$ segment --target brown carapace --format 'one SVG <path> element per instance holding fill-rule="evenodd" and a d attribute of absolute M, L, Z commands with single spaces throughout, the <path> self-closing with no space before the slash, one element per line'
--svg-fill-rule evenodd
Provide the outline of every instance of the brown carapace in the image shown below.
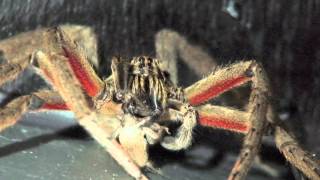
<path fill-rule="evenodd" d="M 111 156 L 133 177 L 137 179 L 148 179 L 141 171 L 141 167 L 150 166 L 148 155 L 148 147 L 155 144 L 161 144 L 164 148 L 175 151 L 185 149 L 191 145 L 194 126 L 199 125 L 228 130 L 244 134 L 244 144 L 239 157 L 229 177 L 230 180 L 237 179 L 244 179 L 261 145 L 261 139 L 267 127 L 274 128 L 277 146 L 288 160 L 311 179 L 320 179 L 318 162 L 311 157 L 300 147 L 295 139 L 284 129 L 274 113 L 269 101 L 270 91 L 268 80 L 264 71 L 260 64 L 253 60 L 243 61 L 218 69 L 203 79 L 186 88 L 182 88 L 176 85 L 176 76 L 174 71 L 169 71 L 174 65 L 178 53 L 186 62 L 190 62 L 196 57 L 201 57 L 202 61 L 196 62 L 201 67 L 211 58 L 199 48 L 191 45 L 177 33 L 169 30 L 163 30 L 157 34 L 156 39 L 157 59 L 145 56 L 140 56 L 127 60 L 121 57 L 113 57 L 111 66 L 112 75 L 105 79 L 100 79 L 95 73 L 82 49 L 74 42 L 58 27 L 37 32 L 44 39 L 45 49 L 38 47 L 33 49 L 31 60 L 27 58 L 21 61 L 11 61 L 7 57 L 8 63 L 0 65 L 0 85 L 17 77 L 20 72 L 27 67 L 31 67 L 52 86 L 50 90 L 40 90 L 31 94 L 18 97 L 1 107 L 0 130 L 3 130 L 15 124 L 25 112 L 43 110 L 69 110 L 74 112 L 79 124 L 85 128 L 98 143 L 102 145 Z M 245 111 L 232 108 L 209 104 L 208 101 L 232 89 L 240 86 L 251 81 L 251 93 Z M 9 46 L 25 36 L 21 35 L 1 42 L 0 47 L 4 52 L 5 56 L 11 52 Z M 178 128 L 173 130 L 168 127 L 169 123 L 179 123 Z"/>

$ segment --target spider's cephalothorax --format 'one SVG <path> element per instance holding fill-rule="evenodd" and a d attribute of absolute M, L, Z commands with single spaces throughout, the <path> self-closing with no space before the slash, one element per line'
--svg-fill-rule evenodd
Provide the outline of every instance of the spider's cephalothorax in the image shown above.
<path fill-rule="evenodd" d="M 130 75 L 129 76 L 129 88 L 133 94 L 137 96 L 140 99 L 145 99 L 148 105 L 151 105 L 151 108 L 159 112 L 166 107 L 166 103 L 168 94 L 168 89 L 165 76 L 161 70 L 159 66 L 159 61 L 150 57 L 142 56 L 132 58 L 131 63 L 130 62 L 131 67 L 129 71 Z"/>
<path fill-rule="evenodd" d="M 114 92 L 116 99 L 120 100 L 124 105 L 124 111 L 131 113 L 131 114 L 143 117 L 150 116 L 156 116 L 161 114 L 163 110 L 167 108 L 167 104 L 168 96 L 175 97 L 171 94 L 182 94 L 182 90 L 179 88 L 174 88 L 171 81 L 167 78 L 165 72 L 161 70 L 159 60 L 157 59 L 146 56 L 140 56 L 136 57 L 133 57 L 130 62 L 125 60 L 120 57 L 114 57 L 112 61 L 113 85 L 115 88 L 115 92 Z"/>

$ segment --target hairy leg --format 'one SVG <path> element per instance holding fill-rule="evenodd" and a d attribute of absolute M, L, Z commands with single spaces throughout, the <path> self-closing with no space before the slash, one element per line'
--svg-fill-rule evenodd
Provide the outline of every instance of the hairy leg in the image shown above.
<path fill-rule="evenodd" d="M 37 56 L 38 61 L 46 61 L 41 63 L 46 64 L 46 69 L 54 84 L 56 89 L 66 103 L 68 108 L 74 112 L 77 118 L 80 125 L 84 127 L 99 144 L 104 147 L 109 154 L 132 176 L 138 179 L 143 179 L 145 177 L 137 166 L 130 159 L 128 155 L 122 148 L 115 140 L 111 140 L 112 136 L 109 129 L 103 128 L 105 126 L 101 126 L 102 119 L 100 119 L 98 114 L 92 110 L 92 104 L 86 96 L 83 91 L 80 84 L 77 80 L 76 76 L 72 72 L 72 68 L 68 64 L 67 60 L 63 57 L 51 55 L 52 60 L 50 60 L 48 56 L 38 51 Z M 111 121 L 115 121 L 118 119 L 110 120 Z M 54 72 L 55 76 L 52 76 Z"/>
<path fill-rule="evenodd" d="M 299 169 L 302 172 L 309 178 L 312 179 L 320 179 L 320 161 L 318 158 L 314 157 L 308 152 L 302 148 L 298 141 L 294 136 L 294 135 L 290 133 L 289 129 L 285 127 L 285 126 L 276 115 L 274 112 L 273 108 L 269 105 L 267 117 L 268 120 L 272 125 L 275 129 L 275 135 L 274 133 L 276 145 L 280 151 L 286 158 L 289 162 Z"/>
<path fill-rule="evenodd" d="M 52 91 L 46 90 L 40 90 L 29 95 L 25 95 L 17 97 L 0 107 L 0 112 L 1 116 L 0 123 L 0 131 L 1 131 L 13 125 L 18 122 L 21 118 L 21 116 L 29 110 L 34 110 L 40 108 L 41 110 L 41 106 L 45 107 L 47 103 L 48 104 L 64 104 L 58 93 Z M 22 63 L 12 64 L 9 63 L 0 65 L 0 86 L 5 83 L 14 79 L 30 64 L 29 61 L 22 61 Z"/>
<path fill-rule="evenodd" d="M 247 116 L 246 123 L 238 123 L 240 120 L 223 120 L 223 121 L 211 118 L 212 119 L 202 119 L 203 123 L 219 124 L 225 128 L 232 128 L 229 130 L 234 130 L 235 126 L 240 131 L 246 132 L 244 143 L 239 157 L 228 179 L 243 179 L 246 175 L 254 159 L 258 152 L 265 125 L 265 120 L 268 98 L 269 89 L 267 80 L 263 70 L 260 65 L 253 61 L 247 61 L 245 62 L 240 62 L 221 69 L 219 69 L 207 77 L 199 81 L 185 89 L 186 96 L 190 104 L 197 106 L 231 89 L 250 81 L 252 82 L 252 90 L 247 108 Z M 210 117 L 215 117 L 212 113 Z"/>
<path fill-rule="evenodd" d="M 235 132 L 244 134 L 248 133 L 250 126 L 249 118 L 250 114 L 249 112 L 242 111 L 232 108 L 207 104 L 197 107 L 196 108 L 199 116 L 198 117 L 198 122 L 201 126 L 205 126 L 215 128 L 227 130 Z M 272 176 L 273 177 L 279 177 L 280 174 L 278 172 L 274 167 L 267 164 L 261 161 L 259 156 L 256 156 L 255 161 L 255 165 Z"/>
<path fill-rule="evenodd" d="M 209 67 L 217 66 L 214 62 L 200 47 L 189 45 L 185 38 L 176 32 L 166 29 L 159 32 L 156 36 L 156 43 L 157 57 L 165 62 L 164 65 L 164 69 L 168 69 L 176 83 L 177 79 L 176 61 L 178 57 L 186 57 L 183 59 L 191 68 L 198 67 L 198 62 L 202 63 L 200 67 L 195 69 L 196 74 L 200 76 L 210 71 Z M 313 157 L 300 146 L 292 135 L 290 135 L 277 118 L 272 117 L 270 121 L 276 130 L 275 135 L 277 146 L 287 159 L 310 178 L 315 179 L 319 179 L 320 169 L 320 162 Z M 240 71 L 237 68 L 237 72 L 234 71 L 228 72 L 230 76 L 226 76 L 223 78 L 219 77 L 215 79 L 206 79 L 195 84 L 187 88 L 185 91 L 190 103 L 193 105 L 198 105 L 235 87 L 243 84 L 251 80 L 250 75 L 250 71 Z M 196 107 L 199 114 L 199 119 L 198 121 L 201 125 L 225 129 L 242 133 L 246 133 L 249 127 L 248 122 L 248 118 L 243 117 L 248 115 L 248 113 L 232 109 L 214 106 L 211 112 L 209 105 Z M 163 119 L 175 119 L 178 112 L 170 108 L 170 113 L 165 114 Z M 224 71 L 229 71 L 230 67 L 215 70 L 214 74 L 218 74 Z M 201 61 L 202 56 L 205 62 Z"/>
<path fill-rule="evenodd" d="M 193 84 L 185 89 L 185 94 L 190 104 L 196 106 L 206 102 L 209 100 L 214 98 L 231 89 L 242 85 L 247 82 L 252 80 L 253 73 L 252 75 L 251 69 L 252 61 L 244 61 L 227 66 L 223 68 L 218 69 L 205 78 Z"/>
<path fill-rule="evenodd" d="M 202 48 L 198 46 L 192 45 L 181 35 L 177 32 L 167 29 L 165 29 L 158 32 L 155 37 L 156 57 L 162 61 L 162 69 L 170 72 L 171 78 L 176 85 L 178 81 L 177 72 L 177 60 L 179 57 L 200 77 L 209 72 L 216 66 L 215 60 L 208 55 Z"/>
<path fill-rule="evenodd" d="M 10 102 L 0 109 L 0 118 L 1 116 L 0 123 L 0 132 L 7 128 L 12 126 L 20 120 L 22 115 L 26 112 L 27 112 L 30 102 L 31 97 L 27 95 L 28 96 L 22 96 L 15 99 Z"/>
<path fill-rule="evenodd" d="M 212 127 L 214 128 L 223 129 L 231 131 L 245 134 L 248 132 L 250 125 L 249 118 L 250 114 L 247 112 L 231 108 L 219 106 L 207 104 L 202 106 L 196 107 L 196 109 L 198 113 L 198 123 L 202 126 Z"/>
<path fill-rule="evenodd" d="M 82 55 L 77 53 L 74 48 L 77 46 L 70 45 L 64 33 L 59 29 L 51 29 L 46 33 L 48 46 L 47 54 L 40 51 L 35 54 L 40 67 L 47 75 L 54 85 L 55 90 L 59 92 L 60 95 L 70 110 L 74 112 L 80 125 L 84 127 L 100 145 L 104 147 L 110 154 L 129 174 L 137 179 L 146 179 L 146 177 L 142 174 L 140 170 L 127 154 L 115 140 L 112 140 L 112 134 L 110 133 L 110 129 L 105 129 L 104 126 L 101 126 L 101 122 L 105 120 L 106 116 L 100 116 L 100 113 L 95 112 L 93 108 L 93 102 L 91 98 L 99 94 L 100 89 L 100 85 L 95 76 L 92 76 L 91 71 L 86 64 L 83 64 L 84 60 Z M 118 119 L 109 120 L 118 122 Z"/>
<path fill-rule="evenodd" d="M 0 58 L 5 60 L 7 63 L 16 64 L 23 64 L 29 61 L 32 53 L 36 50 L 42 50 L 46 45 L 43 36 L 47 28 L 39 28 L 39 29 L 27 32 L 22 33 L 0 41 Z M 96 67 L 98 66 L 97 55 L 97 39 L 94 33 L 93 29 L 88 26 L 74 25 L 63 25 L 59 27 L 61 27 L 72 40 L 77 42 L 81 47 L 84 47 L 86 53 L 89 57 L 90 62 Z"/>
<path fill-rule="evenodd" d="M 38 91 L 33 93 L 29 95 L 25 95 L 17 97 L 1 107 L 0 110 L 1 119 L 0 120 L 0 132 L 5 129 L 11 126 L 12 126 L 20 120 L 23 114 L 29 111 L 53 110 L 67 110 L 67 108 L 63 105 L 65 104 L 57 92 L 52 91 L 48 90 L 40 90 Z"/>
<path fill-rule="evenodd" d="M 14 64 L 9 64 L 11 63 L 5 64 L 0 64 L 0 86 L 7 82 L 12 80 L 16 78 L 29 64 L 27 61 L 22 62 L 24 63 Z"/>
<path fill-rule="evenodd" d="M 267 110 L 269 102 L 269 96 L 270 92 L 268 80 L 264 71 L 260 65 L 254 62 L 251 63 L 250 68 L 253 76 L 251 80 L 252 82 L 252 91 L 250 95 L 249 102 L 247 110 L 250 115 L 249 117 L 249 121 L 251 124 L 247 134 L 245 136 L 243 146 L 240 153 L 239 157 L 228 179 L 230 180 L 237 179 L 244 179 L 255 157 L 258 153 L 261 144 L 261 140 L 266 126 L 266 118 Z"/>
<path fill-rule="evenodd" d="M 104 85 L 100 78 L 97 76 L 82 49 L 66 35 L 64 31 L 59 28 L 51 29 L 46 32 L 45 37 L 46 41 L 49 45 L 46 50 L 51 53 L 51 56 L 58 57 L 63 57 L 65 62 L 71 67 L 71 71 L 79 83 L 80 89 L 84 90 L 89 97 L 93 97 L 98 96 L 104 87 Z M 40 68 L 46 71 L 49 64 L 39 62 Z"/>

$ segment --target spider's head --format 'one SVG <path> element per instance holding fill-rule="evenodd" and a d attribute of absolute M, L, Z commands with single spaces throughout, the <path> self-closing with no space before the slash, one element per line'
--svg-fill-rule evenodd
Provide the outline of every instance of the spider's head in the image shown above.
<path fill-rule="evenodd" d="M 159 60 L 157 59 L 146 56 L 133 57 L 130 63 L 130 69 L 129 71 L 130 75 L 128 87 L 129 87 L 130 91 L 140 99 L 141 99 L 144 106 L 150 109 L 155 112 L 160 112 L 166 107 L 167 95 L 168 94 L 166 77 L 164 73 L 161 69 Z M 154 113 L 157 114 L 159 113 Z"/>
<path fill-rule="evenodd" d="M 156 59 L 146 56 L 139 56 L 133 58 L 130 63 L 132 67 L 132 74 L 146 77 L 150 75 L 158 75 L 160 72 L 159 63 L 158 59 Z"/>

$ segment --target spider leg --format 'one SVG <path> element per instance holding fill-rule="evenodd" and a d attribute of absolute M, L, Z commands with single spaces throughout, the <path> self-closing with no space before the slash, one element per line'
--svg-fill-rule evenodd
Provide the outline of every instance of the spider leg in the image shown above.
<path fill-rule="evenodd" d="M 41 99 L 42 102 L 47 102 L 42 105 L 49 104 L 63 104 L 63 102 L 58 94 L 52 91 L 40 90 L 40 91 L 33 93 L 30 95 L 26 95 L 17 97 L 7 103 L 2 105 L 3 107 L 0 108 L 1 119 L 0 124 L 0 132 L 5 129 L 13 125 L 18 122 L 23 114 L 30 110 L 30 106 L 35 99 Z M 8 63 L 0 65 L 0 86 L 7 82 L 12 80 L 16 78 L 25 68 L 27 68 L 30 63 L 29 61 L 22 61 L 19 63 Z M 32 107 L 33 111 L 39 107 Z"/>
<path fill-rule="evenodd" d="M 248 132 L 250 126 L 249 117 L 250 114 L 247 112 L 225 107 L 207 104 L 208 105 L 204 105 L 197 107 L 196 108 L 196 109 L 198 113 L 198 124 L 205 126 L 222 129 L 228 130 L 245 134 Z"/>
<path fill-rule="evenodd" d="M 202 126 L 206 126 L 209 127 L 222 129 L 231 131 L 244 134 L 248 133 L 250 127 L 250 123 L 249 119 L 250 113 L 232 108 L 207 104 L 200 106 L 196 107 L 198 114 L 198 124 Z M 276 169 L 269 165 L 264 163 L 260 160 L 259 155 L 255 157 L 255 165 L 272 176 L 273 177 L 279 177 L 279 174 L 278 174 Z"/>
<path fill-rule="evenodd" d="M 23 61 L 22 63 L 14 63 L 0 64 L 0 86 L 7 82 L 12 80 L 16 78 L 29 64 L 27 61 Z"/>
<path fill-rule="evenodd" d="M 213 73 L 206 78 L 199 81 L 185 89 L 186 96 L 191 105 L 197 106 L 223 93 L 224 92 L 250 81 L 252 82 L 252 90 L 247 108 L 247 119 L 243 120 L 239 119 L 235 120 L 230 119 L 221 121 L 212 119 L 213 115 L 219 111 L 211 112 L 211 119 L 206 119 L 204 111 L 200 113 L 200 119 L 199 123 L 215 125 L 219 124 L 220 128 L 230 128 L 235 131 L 235 126 L 241 132 L 245 133 L 244 143 L 239 157 L 228 179 L 243 179 L 246 175 L 256 155 L 257 155 L 263 132 L 264 127 L 266 122 L 265 119 L 268 100 L 268 92 L 269 94 L 268 82 L 263 70 L 260 65 L 253 61 L 248 61 L 244 62 L 240 62 L 218 70 Z M 232 115 L 224 115 L 226 118 Z M 219 110 L 227 110 L 219 108 Z M 239 123 L 240 122 L 247 122 L 245 123 Z M 239 115 L 239 112 L 235 113 Z"/>
<path fill-rule="evenodd" d="M 72 52 L 64 48 L 68 47 L 64 41 L 64 36 L 59 29 L 50 29 L 47 35 L 50 48 L 47 55 L 39 50 L 36 54 L 36 58 L 41 68 L 53 82 L 55 90 L 58 91 L 63 100 L 66 102 L 67 107 L 74 112 L 80 125 L 84 127 L 98 143 L 106 149 L 106 150 L 127 172 L 129 174 L 137 179 L 147 179 L 142 173 L 139 168 L 130 158 L 120 145 L 114 140 L 112 140 L 112 134 L 109 129 L 103 128 L 106 126 L 101 126 L 106 117 L 101 118 L 100 113 L 95 112 L 93 109 L 93 102 L 89 97 L 97 95 L 97 88 L 87 87 L 89 81 L 89 86 L 94 81 L 91 76 L 87 74 L 87 71 L 83 71 L 81 64 L 76 58 L 80 57 L 72 51 Z M 93 83 L 93 87 L 98 84 Z M 82 73 L 86 74 L 83 76 L 80 74 Z M 62 42 L 62 46 L 58 44 Z"/>
<path fill-rule="evenodd" d="M 268 80 L 262 67 L 257 63 L 253 61 L 248 61 L 250 62 L 249 71 L 245 70 L 246 74 L 253 74 L 251 79 L 252 83 L 252 88 L 251 86 L 252 91 L 250 95 L 249 102 L 247 109 L 247 112 L 250 114 L 248 120 L 250 123 L 250 127 L 244 138 L 243 146 L 240 153 L 239 157 L 234 166 L 232 170 L 228 179 L 230 180 L 237 179 L 244 179 L 253 161 L 259 150 L 266 123 L 266 118 L 267 110 L 268 106 L 269 88 Z"/>
<path fill-rule="evenodd" d="M 164 134 L 169 134 L 169 130 L 168 128 L 157 123 L 151 123 L 153 124 L 149 126 L 151 127 L 144 127 L 142 128 L 144 133 L 145 133 L 145 137 L 148 143 L 148 144 L 153 145 L 161 141 Z"/>
<path fill-rule="evenodd" d="M 308 178 L 313 179 L 320 179 L 320 164 L 319 160 L 318 160 L 309 153 L 301 148 L 301 147 L 295 138 L 290 135 L 287 131 L 280 126 L 275 127 L 275 138 L 277 147 L 290 163 L 292 164 L 305 174 Z"/>
<path fill-rule="evenodd" d="M 168 29 L 165 29 L 158 32 L 155 37 L 156 57 L 162 61 L 162 69 L 170 71 L 171 79 L 176 85 L 178 80 L 177 71 L 177 60 L 179 56 L 198 76 L 202 76 L 205 72 L 210 72 L 212 67 L 216 67 L 215 60 L 210 57 L 207 53 L 202 50 L 204 49 L 198 46 L 191 45 L 183 36 L 176 32 Z"/>
<path fill-rule="evenodd" d="M 37 49 L 42 49 L 46 45 L 43 36 L 46 30 L 45 28 L 39 28 L 39 29 L 27 32 L 22 33 L 0 41 L 0 64 L 3 59 L 5 62 L 10 64 L 3 67 L 4 63 L 0 65 L 0 72 L 5 72 L 4 74 L 0 74 L 0 86 L 6 79 L 10 80 L 10 79 L 14 78 L 14 73 L 23 69 L 29 64 L 30 57 L 33 52 Z M 90 54 L 90 61 L 97 67 L 97 58 L 96 47 L 97 41 L 93 29 L 87 26 L 71 25 L 62 25 L 61 28 L 70 36 L 72 40 L 75 40 L 85 47 L 87 55 Z M 9 70 L 12 69 L 16 70 L 10 73 L 12 74 L 6 73 L 5 69 Z"/>
<path fill-rule="evenodd" d="M 195 106 L 205 102 L 233 88 L 241 85 L 251 80 L 253 75 L 251 69 L 252 61 L 244 61 L 246 62 L 241 62 L 233 64 L 225 68 L 219 69 L 211 74 L 207 77 L 197 82 L 190 86 L 185 89 L 185 94 L 190 104 Z"/>
<path fill-rule="evenodd" d="M 54 28 L 56 29 L 51 29 L 47 31 L 45 35 L 46 41 L 50 44 L 49 48 L 49 52 L 54 52 L 58 55 L 65 57 L 65 62 L 71 67 L 71 71 L 75 76 L 80 86 L 85 92 L 89 97 L 93 97 L 98 96 L 103 89 L 104 88 L 104 84 L 101 79 L 97 76 L 89 62 L 87 57 L 84 55 L 83 50 L 64 33 L 61 28 Z M 45 65 L 40 69 L 45 69 Z"/>
<path fill-rule="evenodd" d="M 122 96 L 124 95 L 119 93 L 123 93 L 128 90 L 129 78 L 129 64 L 125 60 L 120 57 L 113 57 L 111 66 L 112 72 L 113 81 L 115 89 L 116 92 L 120 92 L 115 96 Z M 118 99 L 122 99 L 124 97 L 117 97 Z"/>
<path fill-rule="evenodd" d="M 116 139 L 110 139 L 110 134 L 105 132 L 107 131 L 103 128 L 101 128 L 101 126 L 97 120 L 98 119 L 97 115 L 93 113 L 93 114 L 86 116 L 79 120 L 79 124 L 83 126 L 100 145 L 105 148 L 108 153 L 119 163 L 119 165 L 123 167 L 127 173 L 133 177 L 138 180 L 148 180 L 148 178 L 143 174 L 142 173 L 138 165 L 132 159 L 130 155 L 123 146 L 118 143 Z"/>
<path fill-rule="evenodd" d="M 64 101 L 61 97 L 58 92 L 46 90 L 44 90 L 33 93 L 34 97 L 35 96 L 39 99 L 43 101 L 39 107 L 39 108 L 34 109 L 33 107 L 32 111 L 50 110 L 69 110 L 69 109 Z"/>
<path fill-rule="evenodd" d="M 20 120 L 22 115 L 28 111 L 30 110 L 35 111 L 46 109 L 46 110 L 50 109 L 63 109 L 58 107 L 52 108 L 47 108 L 51 105 L 64 104 L 58 93 L 52 91 L 44 90 L 40 90 L 29 95 L 25 95 L 17 97 L 1 107 L 0 110 L 1 119 L 0 120 L 0 132 L 5 129 L 11 126 L 12 126 Z"/>
<path fill-rule="evenodd" d="M 3 107 L 1 107 L 0 112 L 1 119 L 0 120 L 0 132 L 7 128 L 12 126 L 20 120 L 22 115 L 28 110 L 28 108 L 30 101 L 30 96 L 26 95 L 28 96 L 22 96 L 15 99 L 10 102 Z"/>
<path fill-rule="evenodd" d="M 302 148 L 298 141 L 293 135 L 288 132 L 290 132 L 280 120 L 280 119 L 276 117 L 273 108 L 269 105 L 268 111 L 267 118 L 275 128 L 275 141 L 277 146 L 281 153 L 285 156 L 288 161 L 296 167 L 308 177 L 308 178 L 313 179 L 320 179 L 320 160 L 315 157 L 314 157 L 308 152 Z"/>

